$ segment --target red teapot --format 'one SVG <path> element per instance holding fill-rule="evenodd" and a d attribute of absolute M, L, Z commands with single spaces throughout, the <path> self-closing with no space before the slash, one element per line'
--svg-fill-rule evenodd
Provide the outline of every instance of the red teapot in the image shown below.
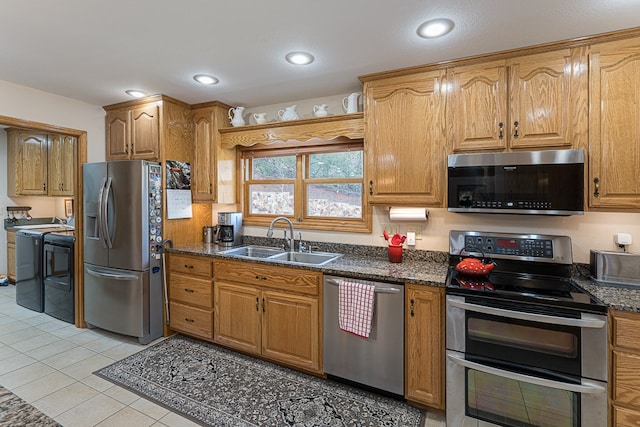
<path fill-rule="evenodd" d="M 493 270 L 495 266 L 494 262 L 485 263 L 484 261 L 473 257 L 469 257 L 462 260 L 456 265 L 455 269 L 460 273 L 471 276 L 485 276 L 489 274 Z M 469 249 L 477 250 L 476 248 L 466 248 L 462 250 Z M 483 256 L 484 259 L 484 253 Z"/>

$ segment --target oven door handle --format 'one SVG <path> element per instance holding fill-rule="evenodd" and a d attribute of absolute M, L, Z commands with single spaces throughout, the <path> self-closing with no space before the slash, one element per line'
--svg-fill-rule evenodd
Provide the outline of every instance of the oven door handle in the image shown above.
<path fill-rule="evenodd" d="M 448 299 L 447 304 L 466 310 L 492 315 L 501 316 L 503 317 L 550 324 L 586 328 L 593 328 L 598 329 L 605 327 L 605 321 L 598 319 L 577 319 L 523 312 L 519 312 L 503 309 L 478 305 L 465 302 Z"/>
<path fill-rule="evenodd" d="M 575 384 L 558 381 L 507 371 L 478 363 L 467 360 L 460 356 L 448 353 L 447 358 L 453 362 L 462 366 L 493 375 L 513 380 L 541 386 L 551 388 L 584 394 L 598 394 L 606 392 L 606 388 L 586 381 L 581 384 Z"/>

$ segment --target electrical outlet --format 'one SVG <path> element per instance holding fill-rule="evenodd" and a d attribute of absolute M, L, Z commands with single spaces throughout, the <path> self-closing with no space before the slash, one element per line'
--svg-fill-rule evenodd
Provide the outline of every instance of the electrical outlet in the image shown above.
<path fill-rule="evenodd" d="M 406 232 L 409 233 L 414 233 L 415 235 L 415 239 L 417 240 L 421 240 L 422 238 L 421 232 L 422 228 L 421 225 L 417 224 L 407 224 L 406 228 Z"/>

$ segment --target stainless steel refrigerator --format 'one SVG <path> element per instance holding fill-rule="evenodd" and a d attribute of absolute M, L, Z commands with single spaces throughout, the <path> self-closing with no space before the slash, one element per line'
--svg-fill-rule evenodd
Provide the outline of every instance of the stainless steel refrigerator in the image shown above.
<path fill-rule="evenodd" d="M 139 342 L 146 344 L 163 335 L 162 274 L 161 250 L 163 225 L 162 220 L 162 169 L 159 163 L 134 160 L 125 160 L 83 164 L 84 229 L 84 317 L 90 327 L 95 327 L 138 338 Z"/>

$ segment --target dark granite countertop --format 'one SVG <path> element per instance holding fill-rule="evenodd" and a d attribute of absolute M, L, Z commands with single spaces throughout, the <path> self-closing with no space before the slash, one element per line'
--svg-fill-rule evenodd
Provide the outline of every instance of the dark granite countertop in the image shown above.
<path fill-rule="evenodd" d="M 248 259 L 230 255 L 220 254 L 221 250 L 230 249 L 214 244 L 195 243 L 174 248 L 167 250 L 170 252 L 197 255 L 284 266 L 319 271 L 326 274 L 380 281 L 405 282 L 440 287 L 445 286 L 448 263 L 448 254 L 439 252 L 404 250 L 403 263 L 392 263 L 388 261 L 386 247 L 378 247 L 338 244 L 321 244 L 320 251 L 341 253 L 345 254 L 336 260 L 322 266 L 312 266 L 293 264 L 274 260 Z M 631 312 L 640 312 L 640 287 L 629 287 L 601 284 L 588 277 L 588 265 L 576 265 L 573 279 L 582 287 L 606 304 L 609 308 Z M 275 246 L 271 240 L 256 238 L 244 243 L 268 246 Z"/>

